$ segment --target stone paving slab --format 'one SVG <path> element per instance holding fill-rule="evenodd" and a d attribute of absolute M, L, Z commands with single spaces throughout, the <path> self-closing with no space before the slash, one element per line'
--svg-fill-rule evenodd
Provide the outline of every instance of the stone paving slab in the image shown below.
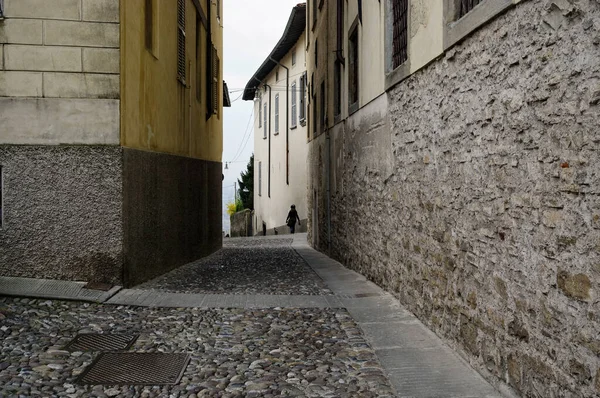
<path fill-rule="evenodd" d="M 107 291 L 95 290 L 83 288 L 87 284 L 85 282 L 39 279 L 15 277 L 0 277 L 0 295 L 9 296 L 58 299 L 67 300 L 73 300 L 91 302 L 104 302 L 121 290 L 121 286 L 116 286 Z"/>
<path fill-rule="evenodd" d="M 399 397 L 429 398 L 438 397 L 474 397 L 499 398 L 503 396 L 498 392 L 438 337 L 402 306 L 398 300 L 359 274 L 344 267 L 340 263 L 309 247 L 304 234 L 296 234 L 292 246 L 296 251 L 324 281 L 328 287 L 341 302 L 362 330 L 369 345 L 376 350 L 377 357 L 385 369 Z M 346 297 L 351 291 L 355 294 L 363 292 L 378 293 L 375 297 Z"/>

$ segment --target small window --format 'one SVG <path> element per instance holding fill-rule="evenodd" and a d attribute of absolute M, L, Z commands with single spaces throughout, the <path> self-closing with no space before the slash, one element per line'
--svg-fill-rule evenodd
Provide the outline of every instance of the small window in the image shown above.
<path fill-rule="evenodd" d="M 262 196 L 262 161 L 259 161 L 258 166 L 258 195 L 261 196 Z"/>
<path fill-rule="evenodd" d="M 152 52 L 153 48 L 153 0 L 145 0 L 145 41 L 146 49 Z"/>
<path fill-rule="evenodd" d="M 212 94 L 212 108 L 213 114 L 218 114 L 219 108 L 219 96 L 220 64 L 220 60 L 218 56 L 217 51 L 215 47 L 213 47 L 213 63 L 212 67 L 213 72 L 212 77 L 213 75 Z"/>
<path fill-rule="evenodd" d="M 259 123 L 258 127 L 261 128 L 262 126 L 262 98 L 259 98 L 258 111 L 258 123 Z"/>
<path fill-rule="evenodd" d="M 296 63 L 296 50 L 294 49 L 292 53 L 292 65 L 295 65 Z"/>
<path fill-rule="evenodd" d="M 301 123 L 305 122 L 306 117 L 305 112 L 305 105 L 306 101 L 305 100 L 306 90 L 307 76 L 306 72 L 304 72 L 300 79 L 300 84 L 299 95 L 300 99 L 299 104 L 299 118 Z"/>
<path fill-rule="evenodd" d="M 318 65 L 318 42 L 315 38 L 314 55 L 314 57 L 315 69 Z"/>
<path fill-rule="evenodd" d="M 408 0 L 393 0 L 392 4 L 393 10 L 393 43 L 392 65 L 394 69 L 403 64 L 408 58 Z M 466 1 L 462 1 L 464 4 Z"/>
<path fill-rule="evenodd" d="M 201 83 L 202 79 L 202 45 L 201 47 L 202 39 L 202 32 L 203 26 L 200 18 L 197 14 L 196 21 L 196 58 L 195 62 L 196 72 L 196 97 L 198 102 L 202 102 L 202 87 Z"/>
<path fill-rule="evenodd" d="M 291 128 L 295 128 L 297 125 L 297 88 L 295 80 L 292 84 L 291 89 Z"/>
<path fill-rule="evenodd" d="M 177 77 L 180 82 L 185 85 L 186 77 L 186 44 L 185 21 L 186 12 L 185 7 L 185 0 L 178 0 L 177 15 L 178 28 L 177 45 L 177 54 L 178 58 L 177 67 Z"/>
<path fill-rule="evenodd" d="M 219 20 L 220 22 L 221 16 L 221 2 L 220 0 L 216 0 L 216 3 L 217 17 Z"/>
<path fill-rule="evenodd" d="M 0 0 L 0 20 L 3 20 L 4 18 L 4 6 L 3 4 L 4 0 Z"/>
<path fill-rule="evenodd" d="M 318 0 L 313 0 L 312 2 L 313 20 L 313 24 L 312 28 L 314 29 L 316 25 L 317 19 L 317 4 Z"/>
<path fill-rule="evenodd" d="M 279 71 L 277 68 L 275 76 L 276 78 L 276 82 L 280 81 L 279 80 Z"/>
<path fill-rule="evenodd" d="M 320 105 L 320 120 L 321 132 L 323 132 L 326 125 L 326 103 L 325 88 L 325 84 L 324 80 L 321 84 L 320 94 L 321 98 Z"/>
<path fill-rule="evenodd" d="M 263 138 L 266 139 L 267 137 L 267 125 L 268 121 L 267 116 L 267 106 L 266 102 L 263 106 L 263 121 L 264 119 L 263 128 Z"/>
<path fill-rule="evenodd" d="M 461 0 L 460 3 L 459 14 L 459 18 L 461 18 L 473 10 L 476 6 L 484 1 L 485 0 Z"/>
<path fill-rule="evenodd" d="M 274 130 L 275 134 L 278 134 L 279 132 L 279 95 L 278 93 L 275 97 L 275 123 Z"/>
<path fill-rule="evenodd" d="M 356 26 L 349 36 L 348 61 L 349 59 L 348 72 L 348 91 L 349 111 L 351 113 L 358 109 L 359 91 L 359 56 L 358 33 L 357 27 Z"/>
<path fill-rule="evenodd" d="M 341 92 L 342 66 L 340 61 L 336 60 L 334 67 L 334 118 L 337 122 L 341 114 Z"/>
<path fill-rule="evenodd" d="M 311 122 L 313 127 L 313 137 L 316 137 L 317 133 L 318 116 L 317 113 L 317 101 L 318 99 L 316 95 L 312 103 L 313 113 L 313 117 Z"/>

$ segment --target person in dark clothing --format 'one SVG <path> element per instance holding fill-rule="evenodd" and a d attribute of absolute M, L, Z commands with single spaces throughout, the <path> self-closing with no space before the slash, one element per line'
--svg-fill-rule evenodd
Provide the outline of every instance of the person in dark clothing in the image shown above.
<path fill-rule="evenodd" d="M 300 219 L 296 210 L 294 204 L 291 205 L 291 209 L 289 212 L 287 217 L 286 222 L 290 229 L 290 233 L 294 234 L 295 232 L 295 225 L 297 220 L 300 227 Z"/>

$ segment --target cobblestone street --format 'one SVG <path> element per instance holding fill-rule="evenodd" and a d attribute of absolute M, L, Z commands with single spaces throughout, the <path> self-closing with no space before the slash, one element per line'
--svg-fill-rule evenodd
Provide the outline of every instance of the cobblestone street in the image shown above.
<path fill-rule="evenodd" d="M 12 397 L 47 396 L 86 397 L 272 397 L 276 396 L 329 397 L 454 396 L 468 396 L 451 392 L 458 387 L 472 396 L 497 396 L 491 388 L 461 362 L 443 364 L 450 376 L 459 376 L 457 380 L 432 367 L 441 359 L 433 354 L 433 363 L 424 363 L 413 353 L 409 355 L 414 364 L 408 369 L 389 354 L 388 345 L 397 350 L 403 345 L 377 333 L 387 333 L 384 324 L 398 325 L 397 334 L 412 347 L 435 347 L 436 341 L 422 330 L 405 334 L 401 327 L 415 328 L 415 320 L 374 285 L 348 270 L 332 267 L 327 258 L 302 244 L 294 246 L 290 238 L 227 239 L 223 249 L 213 255 L 132 289 L 124 289 L 105 304 L 15 297 L 0 297 L 0 396 Z M 78 383 L 78 379 L 100 354 L 96 351 L 86 352 L 69 350 L 66 346 L 77 334 L 139 334 L 139 338 L 125 351 L 139 353 L 186 353 L 191 357 L 179 382 L 173 385 L 89 385 Z M 159 297 L 169 293 L 180 300 L 167 306 L 155 305 L 119 305 L 107 303 L 136 301 L 135 295 Z M 207 294 L 217 297 L 245 297 L 244 301 L 225 309 L 222 305 L 195 305 L 188 297 L 202 297 Z M 288 305 L 258 304 L 253 295 L 260 295 Z M 433 371 L 440 380 L 432 384 L 427 373 Z M 312 307 L 315 297 L 332 298 Z M 453 358 L 443 347 L 434 350 Z M 295 297 L 295 301 L 285 301 L 286 297 Z M 328 284 L 327 275 L 334 276 Z"/>

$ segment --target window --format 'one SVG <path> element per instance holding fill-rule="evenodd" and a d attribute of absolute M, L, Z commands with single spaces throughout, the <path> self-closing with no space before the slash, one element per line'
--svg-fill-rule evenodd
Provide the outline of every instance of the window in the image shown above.
<path fill-rule="evenodd" d="M 313 20 L 313 24 L 312 28 L 314 29 L 316 25 L 317 19 L 317 1 L 319 0 L 313 0 L 312 2 Z"/>
<path fill-rule="evenodd" d="M 177 7 L 178 28 L 177 45 L 178 52 L 177 73 L 177 77 L 180 82 L 185 85 L 186 75 L 186 56 L 185 52 L 186 48 L 185 17 L 186 13 L 185 8 L 185 0 L 178 0 Z"/>
<path fill-rule="evenodd" d="M 299 97 L 300 95 L 299 114 L 299 118 L 301 123 L 305 122 L 306 117 L 305 112 L 305 100 L 306 90 L 307 76 L 306 72 L 304 72 L 300 79 L 300 90 Z"/>
<path fill-rule="evenodd" d="M 275 76 L 276 78 L 276 82 L 280 81 L 279 80 L 279 71 L 277 68 Z"/>
<path fill-rule="evenodd" d="M 216 0 L 217 19 L 220 20 L 221 18 L 221 2 L 220 0 Z"/>
<path fill-rule="evenodd" d="M 314 54 L 314 59 L 315 67 L 319 66 L 318 65 L 318 43 L 317 39 L 315 39 Z"/>
<path fill-rule="evenodd" d="M 296 63 L 296 50 L 294 49 L 292 53 L 292 65 L 295 65 Z"/>
<path fill-rule="evenodd" d="M 4 18 L 4 6 L 3 4 L 4 0 L 0 0 L 0 20 L 3 20 Z"/>
<path fill-rule="evenodd" d="M 258 168 L 258 195 L 261 196 L 262 196 L 262 161 L 259 161 Z"/>
<path fill-rule="evenodd" d="M 211 102 L 212 106 L 212 114 L 218 114 L 219 96 L 219 91 L 220 69 L 220 60 L 218 56 L 216 48 L 213 45 L 212 70 L 212 98 Z"/>
<path fill-rule="evenodd" d="M 313 113 L 312 123 L 313 129 L 313 137 L 317 135 L 317 119 L 318 121 L 317 114 L 317 99 L 316 95 L 312 103 Z"/>
<path fill-rule="evenodd" d="M 393 14 L 393 37 L 392 67 L 394 69 L 403 64 L 408 58 L 408 0 L 392 0 Z"/>
<path fill-rule="evenodd" d="M 275 97 L 275 120 L 274 133 L 277 134 L 279 133 L 279 95 L 278 93 Z"/>
<path fill-rule="evenodd" d="M 461 18 L 471 11 L 479 4 L 484 0 L 460 0 L 459 17 L 460 18 Z"/>
<path fill-rule="evenodd" d="M 341 113 L 341 93 L 342 65 L 340 61 L 336 59 L 334 66 L 334 118 L 336 122 L 339 120 Z"/>
<path fill-rule="evenodd" d="M 145 41 L 146 49 L 152 52 L 153 48 L 153 0 L 145 0 Z"/>
<path fill-rule="evenodd" d="M 358 35 L 357 25 L 349 36 L 349 46 L 348 59 L 349 63 L 348 76 L 348 90 L 349 112 L 352 113 L 358 109 L 359 91 L 359 58 Z"/>
<path fill-rule="evenodd" d="M 262 98 L 259 98 L 258 111 L 258 115 L 259 119 L 258 120 L 259 125 L 258 126 L 260 129 L 262 126 Z"/>
<path fill-rule="evenodd" d="M 320 94 L 321 98 L 320 105 L 320 120 L 321 132 L 323 132 L 326 125 L 326 103 L 325 88 L 325 84 L 324 80 L 321 84 Z"/>
<path fill-rule="evenodd" d="M 294 81 L 291 86 L 291 128 L 295 128 L 297 125 L 297 95 L 296 82 Z"/>
<path fill-rule="evenodd" d="M 197 15 L 196 20 L 196 73 L 196 97 L 198 102 L 202 101 L 201 83 L 202 77 L 202 50 L 201 46 L 202 40 L 202 36 L 201 32 L 203 27 L 200 16 Z"/>
<path fill-rule="evenodd" d="M 266 139 L 267 137 L 267 125 L 268 121 L 267 116 L 267 105 L 266 102 L 263 106 L 263 116 L 264 124 L 263 122 L 264 131 L 263 138 Z"/>

